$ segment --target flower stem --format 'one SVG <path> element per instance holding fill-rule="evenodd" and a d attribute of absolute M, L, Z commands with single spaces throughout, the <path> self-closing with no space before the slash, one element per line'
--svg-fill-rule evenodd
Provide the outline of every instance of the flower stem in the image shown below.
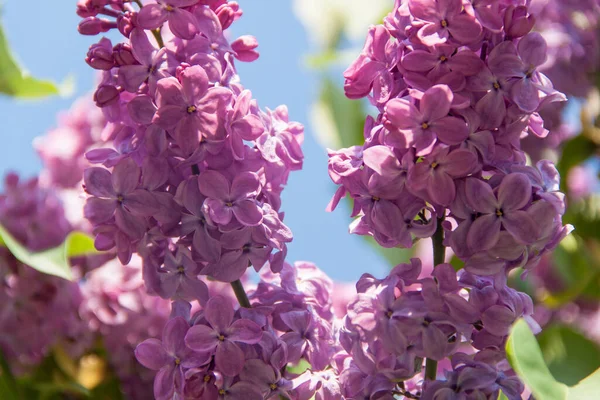
<path fill-rule="evenodd" d="M 240 280 L 239 279 L 231 283 L 231 286 L 239 303 L 241 307 L 247 308 L 251 308 L 251 305 L 247 295 Z"/>
<path fill-rule="evenodd" d="M 438 225 L 436 231 L 432 237 L 433 249 L 433 258 L 434 266 L 444 263 L 445 259 L 445 247 L 443 244 L 444 235 L 444 231 L 442 225 L 444 219 L 443 217 L 438 219 Z M 438 362 L 435 360 L 427 358 L 425 366 L 425 380 L 436 380 L 437 372 L 437 366 Z"/>
<path fill-rule="evenodd" d="M 426 360 L 425 371 L 425 380 L 436 380 L 438 362 L 435 360 L 427 358 Z"/>
<path fill-rule="evenodd" d="M 162 48 L 164 47 L 164 43 L 160 32 L 160 28 L 158 28 L 151 31 L 155 38 L 160 48 Z"/>
<path fill-rule="evenodd" d="M 432 237 L 433 247 L 433 256 L 434 266 L 444 263 L 445 259 L 445 247 L 443 244 L 444 235 L 444 231 L 442 225 L 444 218 L 438 218 L 438 224 L 437 229 Z"/>

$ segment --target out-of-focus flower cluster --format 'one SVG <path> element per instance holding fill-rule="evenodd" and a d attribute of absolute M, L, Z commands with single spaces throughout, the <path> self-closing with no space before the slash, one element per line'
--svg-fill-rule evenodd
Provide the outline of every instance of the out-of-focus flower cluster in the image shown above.
<path fill-rule="evenodd" d="M 398 1 L 382 25 L 372 26 L 361 54 L 345 72 L 345 94 L 354 100 L 366 96 L 378 112 L 377 118 L 367 117 L 364 130 L 364 145 L 329 152 L 329 175 L 339 187 L 328 208 L 332 210 L 348 193 L 353 201 L 351 233 L 372 236 L 383 247 L 411 247 L 415 240 L 434 236 L 434 251 L 439 252 L 447 245 L 465 266 L 457 275 L 449 264 L 437 264 L 431 276 L 419 277 L 420 268 L 399 266 L 383 282 L 366 275 L 358 284 L 359 299 L 351 305 L 339 340 L 351 357 L 340 374 L 347 398 L 393 398 L 394 394 L 424 398 L 495 398 L 500 388 L 511 400 L 520 398 L 523 387 L 506 366 L 504 347 L 510 324 L 520 317 L 526 318 L 534 329 L 540 329 L 530 315 L 534 312 L 530 297 L 506 287 L 507 273 L 516 268 L 531 269 L 572 229 L 560 220 L 565 211 L 564 196 L 558 189 L 559 175 L 553 164 L 545 160 L 529 166 L 520 141 L 528 136 L 544 138 L 549 133 L 539 112 L 566 99 L 541 71 L 548 58 L 548 45 L 542 35 L 534 30 L 535 16 L 523 1 L 408 0 Z M 432 381 L 431 370 L 423 384 L 423 359 L 452 362 L 440 365 L 446 380 Z"/>
<path fill-rule="evenodd" d="M 90 343 L 90 336 L 85 323 L 79 315 L 78 310 L 83 301 L 77 284 L 52 276 L 41 273 L 20 262 L 4 247 L 0 247 L 0 349 L 19 373 L 29 372 L 46 357 L 55 345 L 60 345 L 75 357 L 80 356 Z M 41 187 L 36 179 L 22 181 L 16 174 L 8 174 L 4 181 L 4 193 L 0 195 L 0 224 L 16 238 L 19 242 L 32 251 L 43 251 L 60 245 L 72 229 L 70 223 L 65 219 L 62 205 L 57 195 L 47 188 Z M 48 318 L 48 315 L 59 315 L 61 318 Z"/>

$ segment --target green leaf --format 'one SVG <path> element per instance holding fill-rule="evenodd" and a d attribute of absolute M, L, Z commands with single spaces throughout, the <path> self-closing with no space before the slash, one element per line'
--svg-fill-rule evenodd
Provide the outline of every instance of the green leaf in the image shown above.
<path fill-rule="evenodd" d="M 519 319 L 513 326 L 506 345 L 507 357 L 512 367 L 537 399 L 550 400 L 577 400 L 597 398 L 600 391 L 600 368 L 596 370 L 574 386 L 569 386 L 557 381 L 544 361 L 540 347 L 525 320 Z M 564 353 L 571 361 L 564 361 L 566 368 L 579 368 L 576 364 L 581 361 L 577 354 L 567 354 L 574 350 L 572 346 Z M 570 376 L 571 381 L 575 380 L 574 376 Z M 584 372 L 580 369 L 579 373 Z"/>
<path fill-rule="evenodd" d="M 9 365 L 1 350 L 0 353 L 0 392 L 2 395 L 2 399 L 11 400 L 19 400 L 21 397 L 20 388 L 12 373 Z"/>
<path fill-rule="evenodd" d="M 46 80 L 39 80 L 28 75 L 17 63 L 11 53 L 1 25 L 0 26 L 0 92 L 11 96 L 25 98 L 40 98 L 60 94 L 61 90 L 53 82 Z"/>
<path fill-rule="evenodd" d="M 64 394 L 68 393 L 85 397 L 91 397 L 91 393 L 88 389 L 74 382 L 54 383 L 34 383 L 37 390 L 47 396 L 55 394 Z"/>
<path fill-rule="evenodd" d="M 600 195 L 597 193 L 593 193 L 585 198 L 570 205 L 566 213 L 563 218 L 563 222 L 566 223 L 572 224 L 575 228 L 576 233 L 583 238 L 592 238 L 600 241 L 600 230 L 596 228 L 600 225 Z"/>
<path fill-rule="evenodd" d="M 600 367 L 600 348 L 594 343 L 578 332 L 567 326 L 563 325 L 552 325 L 547 327 L 538 335 L 537 339 L 542 351 L 544 359 L 554 377 L 559 381 L 568 385 L 574 385 L 592 373 Z"/>
<path fill-rule="evenodd" d="M 592 374 L 580 382 L 575 387 L 570 388 L 569 395 L 569 400 L 591 399 L 598 398 L 600 391 L 600 368 Z"/>
<path fill-rule="evenodd" d="M 99 385 L 92 389 L 91 394 L 91 399 L 96 400 L 120 400 L 124 399 L 123 393 L 120 389 L 120 382 L 115 376 L 105 380 Z"/>
<path fill-rule="evenodd" d="M 388 261 L 389 265 L 393 267 L 399 264 L 409 263 L 411 258 L 414 256 L 414 247 L 405 249 L 406 248 L 385 248 L 378 244 L 373 237 L 369 236 L 362 236 L 369 244 L 371 247 L 379 253 Z"/>
<path fill-rule="evenodd" d="M 600 276 L 600 267 L 594 261 L 592 255 L 586 246 L 584 241 L 579 237 L 579 229 L 577 233 L 573 233 L 562 240 L 560 244 L 553 253 L 553 263 L 554 271 L 558 276 L 564 287 L 561 291 L 549 293 L 542 298 L 544 305 L 553 309 L 558 308 L 572 301 L 581 296 L 592 297 L 598 297 L 600 294 L 599 280 Z"/>
<path fill-rule="evenodd" d="M 18 242 L 4 227 L 0 226 L 0 244 L 4 245 L 9 249 L 13 256 L 23 263 L 41 272 L 63 278 L 69 280 L 73 279 L 69 258 L 84 255 L 98 254 L 93 245 L 93 239 L 80 232 L 73 232 L 69 234 L 64 243 L 58 247 L 40 252 L 31 252 Z"/>
<path fill-rule="evenodd" d="M 342 88 L 338 87 L 330 77 L 324 75 L 322 82 L 322 87 L 319 99 L 312 107 L 311 112 L 311 118 L 318 140 L 323 146 L 337 149 L 343 147 L 349 147 L 353 145 L 362 145 L 364 142 L 363 130 L 365 117 L 365 112 L 361 101 L 346 99 Z"/>
<path fill-rule="evenodd" d="M 458 272 L 459 271 L 464 268 L 465 262 L 461 260 L 455 255 L 453 255 L 450 261 L 450 264 L 453 266 L 454 270 Z"/>
<path fill-rule="evenodd" d="M 507 357 L 512 367 L 537 399 L 552 400 L 563 400 L 567 398 L 568 388 L 565 384 L 556 381 L 545 363 L 539 346 L 534 336 L 524 319 L 520 319 L 513 326 L 509 337 L 506 346 Z"/>
<path fill-rule="evenodd" d="M 579 134 L 566 142 L 563 147 L 561 158 L 557 164 L 557 168 L 560 174 L 561 178 L 560 186 L 565 190 L 568 188 L 567 181 L 568 174 L 571 169 L 585 161 L 594 154 L 597 148 L 594 142 L 582 134 Z"/>
<path fill-rule="evenodd" d="M 500 392 L 498 396 L 497 400 L 509 400 L 507 396 L 501 391 Z"/>
<path fill-rule="evenodd" d="M 293 365 L 287 367 L 287 371 L 291 373 L 292 374 L 301 374 L 307 370 L 311 368 L 311 364 L 307 361 L 304 359 L 300 359 L 300 360 L 297 364 Z"/>
<path fill-rule="evenodd" d="M 67 257 L 73 257 L 86 256 L 92 254 L 97 254 L 98 252 L 95 248 L 94 243 L 94 239 L 85 233 L 75 231 L 69 234 L 65 242 L 65 249 Z"/>

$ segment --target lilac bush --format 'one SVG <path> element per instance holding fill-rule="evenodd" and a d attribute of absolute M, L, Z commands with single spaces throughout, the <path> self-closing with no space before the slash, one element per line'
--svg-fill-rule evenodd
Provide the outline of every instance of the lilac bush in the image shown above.
<path fill-rule="evenodd" d="M 8 174 L 0 201 L 0 224 L 31 252 L 57 248 L 75 229 L 93 234 L 98 253 L 72 259 L 76 283 L 44 275 L 19 262 L 6 248 L 1 248 L 0 348 L 19 375 L 29 373 L 60 349 L 75 360 L 105 352 L 108 371 L 118 380 L 121 392 L 131 399 L 292 399 L 296 400 L 407 399 L 497 399 L 501 391 L 510 400 L 521 399 L 526 388 L 507 362 L 505 346 L 512 324 L 523 317 L 535 333 L 540 331 L 530 296 L 507 285 L 514 272 L 526 275 L 573 230 L 562 221 L 566 206 L 557 169 L 548 159 L 530 163 L 523 142 L 548 136 L 545 115 L 565 102 L 562 53 L 546 39 L 549 21 L 561 20 L 561 9 L 594 9 L 592 2 L 555 4 L 541 11 L 542 1 L 397 0 L 382 24 L 370 27 L 361 53 L 344 72 L 346 96 L 351 99 L 367 98 L 377 115 L 365 118 L 363 145 L 329 151 L 328 173 L 338 188 L 326 210 L 333 211 L 346 196 L 352 203 L 350 233 L 372 237 L 384 248 L 411 248 L 422 239 L 432 241 L 433 265 L 417 257 L 397 265 L 382 279 L 365 272 L 350 293 L 309 262 L 286 263 L 287 245 L 294 237 L 283 221 L 281 194 L 290 173 L 303 167 L 303 125 L 290 120 L 286 106 L 262 110 L 242 84 L 234 64 L 258 59 L 257 40 L 248 34 L 230 42 L 227 29 L 243 14 L 237 2 L 222 0 L 79 0 L 80 34 L 95 35 L 111 31 L 124 39 L 115 45 L 105 36 L 89 48 L 85 62 L 100 73 L 92 103 L 79 102 L 52 132 L 35 142 L 46 167 L 39 178 L 26 182 Z M 72 215 L 69 205 L 81 186 L 85 204 L 74 204 L 84 215 Z M 580 27 L 563 23 L 564 30 L 574 29 L 583 43 L 596 40 Z M 582 77 L 577 77 L 576 94 L 592 85 Z M 534 10 L 547 17 L 536 31 Z M 559 45 L 577 54 L 579 42 Z"/>

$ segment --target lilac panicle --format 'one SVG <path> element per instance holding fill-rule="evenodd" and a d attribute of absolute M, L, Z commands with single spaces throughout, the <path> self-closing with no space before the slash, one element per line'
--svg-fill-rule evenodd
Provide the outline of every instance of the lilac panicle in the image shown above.
<path fill-rule="evenodd" d="M 96 144 L 85 156 L 95 166 L 85 171 L 84 187 L 88 195 L 84 213 L 93 226 L 97 249 L 115 250 L 120 260 L 126 264 L 134 252 L 145 260 L 147 285 L 164 297 L 181 297 L 192 300 L 191 293 L 202 293 L 197 276 L 206 275 L 224 281 L 240 279 L 250 260 L 257 271 L 268 262 L 277 271 L 292 235 L 282 221 L 280 194 L 290 172 L 302 167 L 303 126 L 289 120 L 286 106 L 262 112 L 250 92 L 240 85 L 234 60 L 251 61 L 258 57 L 256 39 L 247 35 L 230 43 L 223 31 L 242 14 L 237 3 L 218 0 L 149 1 L 138 7 L 132 2 L 97 2 L 89 0 L 78 3 L 78 14 L 85 19 L 80 28 L 83 33 L 116 28 L 125 36 L 125 42 L 114 45 L 105 37 L 90 48 L 87 59 L 89 65 L 103 73 L 94 97 L 96 105 L 101 108 L 107 123 Z M 166 264 L 167 255 L 182 254 L 185 262 L 197 265 L 184 268 L 186 278 L 175 278 L 178 266 Z"/>
<path fill-rule="evenodd" d="M 383 247 L 411 247 L 417 239 L 435 236 L 438 246 L 449 247 L 465 266 L 457 274 L 449 264 L 436 265 L 430 275 L 408 265 L 397 266 L 383 281 L 365 274 L 357 284 L 357 298 L 350 304 L 338 336 L 344 351 L 336 356 L 342 395 L 349 399 L 380 398 L 473 399 L 497 397 L 500 389 L 510 398 L 520 398 L 524 386 L 507 367 L 503 348 L 512 322 L 524 317 L 535 331 L 540 329 L 533 317 L 532 299 L 506 286 L 508 272 L 516 268 L 531 269 L 573 229 L 563 225 L 564 195 L 559 191 L 557 170 L 547 159 L 528 167 L 525 140 L 539 140 L 548 136 L 547 117 L 558 110 L 566 99 L 545 73 L 557 73 L 562 54 L 556 52 L 550 33 L 551 21 L 541 25 L 541 33 L 536 31 L 534 10 L 553 21 L 571 18 L 556 12 L 578 7 L 550 1 L 527 2 L 486 0 L 476 1 L 397 0 L 382 24 L 369 28 L 363 50 L 344 73 L 346 96 L 352 99 L 367 97 L 378 114 L 365 120 L 364 144 L 329 152 L 329 175 L 338 188 L 326 210 L 332 211 L 347 193 L 353 199 L 351 233 L 371 236 Z M 424 359 L 439 361 L 437 379 L 423 378 Z M 588 34 L 578 27 L 572 31 L 578 45 Z M 598 7 L 585 1 L 579 8 L 590 10 Z M 468 347 L 473 356 L 459 352 Z M 566 85 L 556 85 L 560 89 L 570 93 Z"/>

